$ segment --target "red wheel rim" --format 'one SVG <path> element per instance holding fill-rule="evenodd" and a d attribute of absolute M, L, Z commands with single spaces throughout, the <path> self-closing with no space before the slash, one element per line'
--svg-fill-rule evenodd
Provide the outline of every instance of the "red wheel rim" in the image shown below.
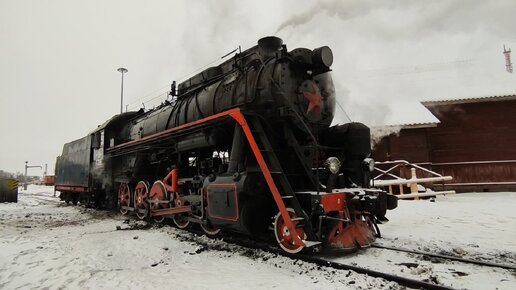
<path fill-rule="evenodd" d="M 184 213 L 180 213 L 182 214 L 175 214 L 173 218 L 173 221 L 176 226 L 181 229 L 185 229 L 189 226 L 190 222 L 188 218 L 189 215 Z M 179 207 L 188 204 L 188 202 L 184 202 L 180 197 L 176 197 L 174 201 L 174 203 L 175 207 Z"/>
<path fill-rule="evenodd" d="M 217 235 L 221 230 L 221 229 L 214 226 L 209 223 L 209 220 L 207 224 L 203 224 L 201 223 L 200 225 L 202 229 L 206 234 L 206 235 L 211 236 Z"/>
<path fill-rule="evenodd" d="M 173 218 L 173 221 L 176 226 L 181 229 L 184 229 L 188 227 L 190 223 L 189 219 L 188 221 L 188 216 L 185 214 L 175 214 Z"/>
<path fill-rule="evenodd" d="M 128 209 L 122 209 L 122 207 L 129 207 L 130 205 L 130 198 L 131 194 L 130 189 L 127 183 L 121 183 L 119 187 L 118 195 L 120 212 L 123 214 L 127 214 L 128 213 Z"/>
<path fill-rule="evenodd" d="M 155 182 L 154 183 L 150 190 L 149 194 L 149 198 L 150 200 L 161 201 L 167 200 L 167 194 L 168 196 L 164 183 L 159 180 Z M 167 204 L 157 203 L 152 203 L 151 201 L 150 205 L 151 209 L 152 209 L 154 210 L 169 207 L 165 205 Z"/>
<path fill-rule="evenodd" d="M 151 201 L 163 201 L 167 200 L 168 194 L 166 188 L 164 184 L 161 180 L 157 180 L 159 181 L 155 181 L 150 190 L 149 195 L 149 200 L 152 202 L 149 202 L 151 211 L 152 210 L 156 210 L 166 208 L 168 207 L 168 204 L 159 203 L 155 203 Z M 164 219 L 164 217 L 160 216 L 153 218 L 157 222 L 162 222 Z"/>
<path fill-rule="evenodd" d="M 279 244 L 282 249 L 289 253 L 297 253 L 301 251 L 305 247 L 303 246 L 295 245 L 293 242 L 294 238 L 293 233 L 291 233 L 286 224 L 283 218 L 279 212 L 275 219 L 274 226 L 274 230 L 276 238 Z M 296 234 L 303 239 L 306 239 L 306 235 L 303 228 L 298 228 L 296 227 L 299 221 L 291 221 L 296 229 Z M 292 219 L 296 217 L 295 211 L 291 208 L 287 208 L 290 218 Z"/>
<path fill-rule="evenodd" d="M 148 216 L 149 205 L 147 201 L 148 197 L 148 191 L 149 193 L 148 187 L 149 187 L 147 182 L 145 181 L 140 181 L 136 186 L 134 192 L 134 206 L 136 210 L 136 214 L 138 218 L 143 219 L 147 216 Z M 147 210 L 147 212 L 139 212 L 138 209 Z"/>

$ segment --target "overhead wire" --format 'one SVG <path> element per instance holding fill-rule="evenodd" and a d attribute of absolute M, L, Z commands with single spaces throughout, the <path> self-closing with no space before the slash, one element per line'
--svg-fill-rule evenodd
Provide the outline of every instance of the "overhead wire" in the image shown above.
<path fill-rule="evenodd" d="M 149 93 L 145 95 L 144 96 L 133 100 L 128 103 L 127 104 L 127 105 L 131 105 L 136 103 L 140 103 L 143 100 L 150 96 L 151 97 L 153 97 L 155 93 L 159 92 L 164 89 L 169 87 L 168 83 L 167 85 L 164 86 Z"/>
<path fill-rule="evenodd" d="M 350 122 L 354 122 L 353 121 L 351 118 L 341 105 L 335 97 L 336 104 L 338 105 L 338 106 L 346 116 Z"/>

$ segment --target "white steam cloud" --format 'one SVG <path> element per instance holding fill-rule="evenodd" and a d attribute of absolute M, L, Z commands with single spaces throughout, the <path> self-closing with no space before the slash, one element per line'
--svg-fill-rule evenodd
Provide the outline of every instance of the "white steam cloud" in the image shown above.
<path fill-rule="evenodd" d="M 313 2 L 303 10 L 282 21 L 277 28 L 278 36 L 286 35 L 289 44 L 300 44 L 312 48 L 327 44 L 334 52 L 333 74 L 339 102 L 351 119 L 373 125 L 434 122 L 438 121 L 418 103 L 424 100 L 457 98 L 516 93 L 516 84 L 514 76 L 505 72 L 502 48 L 503 43 L 516 47 L 516 39 L 513 32 L 516 22 L 513 12 L 516 8 L 516 2 L 508 0 L 494 2 L 477 0 L 469 1 L 450 0 L 424 1 L 393 0 L 379 1 L 345 1 L 330 0 Z M 337 105 L 336 122 L 343 122 L 347 119 Z"/>

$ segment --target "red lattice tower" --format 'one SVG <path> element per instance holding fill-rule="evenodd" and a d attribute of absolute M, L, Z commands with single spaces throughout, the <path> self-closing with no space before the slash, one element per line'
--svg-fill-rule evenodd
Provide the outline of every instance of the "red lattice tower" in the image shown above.
<path fill-rule="evenodd" d="M 509 47 L 509 51 L 508 49 L 507 51 L 504 44 L 504 50 L 503 54 L 505 55 L 506 67 L 507 72 L 512 73 L 513 73 L 513 69 L 511 59 L 511 51 Z"/>

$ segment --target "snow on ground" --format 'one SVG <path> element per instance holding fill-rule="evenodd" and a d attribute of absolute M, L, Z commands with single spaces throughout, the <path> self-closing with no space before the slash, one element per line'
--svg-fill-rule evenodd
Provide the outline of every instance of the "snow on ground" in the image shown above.
<path fill-rule="evenodd" d="M 110 212 L 67 206 L 54 197 L 52 187 L 30 186 L 28 191 L 20 193 L 18 204 L 0 204 L 0 289 L 29 289 L 33 288 L 64 289 L 127 289 L 131 288 L 222 289 L 241 287 L 247 289 L 399 289 L 397 284 L 347 271 L 334 270 L 256 250 L 247 249 L 166 226 L 153 226 Z M 390 222 L 381 226 L 384 238 L 378 240 L 379 244 L 453 254 L 495 262 L 516 263 L 516 213 L 514 209 L 516 193 L 472 193 L 437 198 L 435 203 L 427 201 L 400 201 L 400 206 L 389 214 Z M 436 280 L 448 286 L 473 289 L 516 289 L 516 274 L 507 270 L 450 263 L 432 263 L 414 255 L 369 248 L 352 255 L 332 255 L 329 259 L 422 279 Z M 399 265 L 408 262 L 416 265 Z"/>
<path fill-rule="evenodd" d="M 0 289 L 28 289 L 32 288 L 67 289 L 131 289 L 135 288 L 152 289 L 162 288 L 181 289 L 225 289 L 232 288 L 255 289 L 356 289 L 360 288 L 393 289 L 398 288 L 396 284 L 346 271 L 335 271 L 275 255 L 227 244 L 219 240 L 202 237 L 170 227 L 140 227 L 133 221 L 127 222 L 123 216 L 103 211 L 96 211 L 79 207 L 67 206 L 52 197 L 52 189 L 34 186 L 19 195 L 19 204 L 0 204 Z"/>
<path fill-rule="evenodd" d="M 502 192 L 498 193 L 470 193 L 442 196 L 438 196 L 434 202 L 427 200 L 400 200 L 398 208 L 388 213 L 389 222 L 380 226 L 383 238 L 376 240 L 378 245 L 401 247 L 414 250 L 450 255 L 489 262 L 516 265 L 516 192 Z M 361 253 L 344 257 L 332 258 L 332 260 L 344 263 L 352 263 L 381 271 L 388 269 L 391 273 L 404 276 L 426 278 L 454 288 L 479 289 L 516 289 L 516 273 L 504 269 L 467 265 L 457 262 L 430 261 L 421 256 L 371 248 L 365 256 Z M 403 266 L 402 263 L 414 263 L 414 259 L 416 265 Z"/>

